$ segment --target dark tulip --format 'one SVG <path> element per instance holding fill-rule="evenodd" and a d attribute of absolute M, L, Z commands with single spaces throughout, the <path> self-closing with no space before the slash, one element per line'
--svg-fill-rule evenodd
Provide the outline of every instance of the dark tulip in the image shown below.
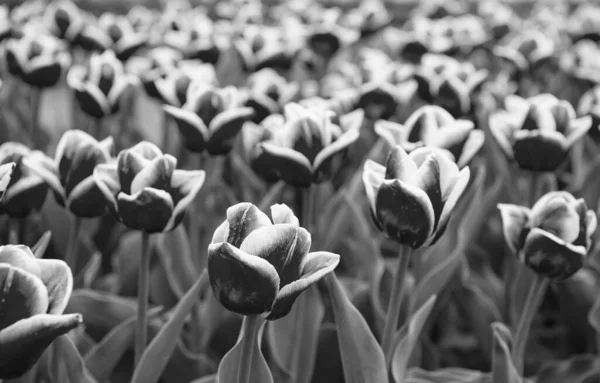
<path fill-rule="evenodd" d="M 182 59 L 182 55 L 174 49 L 165 47 L 152 48 L 145 56 L 137 56 L 130 59 L 127 64 L 127 68 L 139 78 L 145 91 L 148 96 L 160 102 L 166 102 L 158 87 L 158 83 L 162 82 L 170 74 L 177 71 L 177 64 Z"/>
<path fill-rule="evenodd" d="M 466 167 L 459 171 L 458 167 L 446 153 L 434 148 L 419 148 L 407 154 L 401 146 L 396 146 L 389 155 L 385 167 L 369 159 L 364 165 L 363 180 L 373 219 L 378 228 L 387 236 L 399 243 L 416 248 L 433 245 L 444 232 L 453 209 L 467 186 L 470 176 L 470 169 Z"/>
<path fill-rule="evenodd" d="M 70 130 L 64 133 L 56 149 L 55 157 L 51 158 L 40 152 L 35 152 L 25 159 L 25 164 L 36 174 L 44 180 L 54 193 L 58 202 L 67 208 L 77 217 L 88 218 L 102 216 L 106 211 L 106 205 L 104 196 L 96 184 L 93 175 L 94 169 L 96 165 L 108 163 L 111 159 L 111 152 L 113 148 L 113 141 L 112 136 L 99 142 L 87 133 L 79 130 Z"/>
<path fill-rule="evenodd" d="M 73 280 L 71 270 L 64 261 L 53 259 L 37 259 L 28 247 L 21 245 L 9 245 L 0 247 L 0 311 L 0 379 L 15 379 L 30 370 L 53 340 L 75 328 L 83 322 L 80 314 L 62 315 L 72 292 Z"/>
<path fill-rule="evenodd" d="M 8 163 L 6 164 L 0 165 L 0 201 L 2 201 L 2 197 L 3 197 L 10 182 L 12 173 L 13 172 L 16 165 L 15 163 Z"/>
<path fill-rule="evenodd" d="M 331 58 L 341 48 L 342 44 L 341 39 L 337 32 L 333 30 L 323 29 L 325 30 L 316 31 L 308 37 L 308 46 L 315 52 L 322 57 L 327 58 Z"/>
<path fill-rule="evenodd" d="M 113 51 L 106 51 L 100 55 L 95 54 L 90 58 L 88 68 L 77 66 L 72 67 L 69 72 L 67 80 L 68 84 L 75 92 L 76 100 L 81 109 L 88 115 L 94 118 L 101 118 L 115 114 L 118 110 L 121 99 L 124 93 L 133 83 L 133 79 L 125 73 L 123 65 L 116 57 Z"/>
<path fill-rule="evenodd" d="M 584 199 L 577 199 L 567 192 L 560 191 L 546 194 L 536 202 L 532 209 L 521 206 L 506 204 L 499 204 L 502 220 L 504 236 L 510 250 L 528 267 L 537 273 L 553 280 L 563 280 L 570 277 L 582 268 L 591 245 L 591 238 L 597 227 L 597 218 L 593 210 L 588 210 Z"/>
<path fill-rule="evenodd" d="M 492 115 L 489 120 L 489 126 L 494 138 L 508 158 L 515 161 L 520 167 L 526 170 L 541 172 L 554 170 L 563 163 L 572 146 L 588 132 L 591 127 L 592 121 L 589 116 L 576 118 L 575 112 L 571 104 L 563 100 L 559 100 L 551 94 L 543 94 L 526 99 L 516 96 L 506 97 L 506 110 Z"/>
<path fill-rule="evenodd" d="M 98 24 L 110 39 L 112 43 L 110 47 L 115 53 L 116 57 L 121 61 L 125 61 L 132 57 L 135 53 L 145 46 L 147 39 L 145 35 L 136 31 L 125 16 L 119 16 L 108 12 L 102 14 L 98 21 Z"/>
<path fill-rule="evenodd" d="M 250 107 L 254 110 L 252 121 L 258 124 L 271 114 L 280 113 L 284 105 L 297 99 L 300 95 L 300 86 L 296 83 L 288 83 L 285 79 L 272 69 L 266 68 L 252 74 L 248 80 L 248 95 L 244 105 Z"/>
<path fill-rule="evenodd" d="M 205 172 L 201 170 L 189 171 L 176 169 L 177 160 L 170 155 L 164 154 L 153 144 L 144 141 L 129 149 L 121 151 L 118 156 L 116 162 L 98 165 L 94 170 L 94 178 L 97 185 L 103 194 L 109 209 L 113 215 L 131 229 L 144 231 L 148 233 L 165 232 L 175 229 L 183 219 L 186 209 L 198 193 L 204 181 Z"/>
<path fill-rule="evenodd" d="M 46 10 L 45 16 L 47 24 L 51 32 L 56 36 L 62 39 L 67 39 L 76 35 L 84 27 L 85 23 L 81 10 L 70 0 L 51 3 Z"/>
<path fill-rule="evenodd" d="M 183 144 L 188 150 L 199 153 L 205 150 L 212 155 L 228 154 L 231 150 L 236 137 L 245 122 L 251 119 L 253 112 L 251 108 L 243 107 L 236 88 L 232 87 L 216 88 L 208 84 L 201 83 L 197 86 L 191 85 L 186 102 L 181 108 L 170 105 L 164 106 L 165 112 L 174 119 L 183 138 Z"/>
<path fill-rule="evenodd" d="M 370 120 L 388 119 L 395 115 L 399 103 L 400 97 L 398 90 L 394 85 L 387 83 L 376 83 L 374 82 L 365 84 L 361 89 L 360 97 L 358 101 L 357 107 L 363 109 L 365 113 L 365 117 Z"/>
<path fill-rule="evenodd" d="M 173 68 L 163 77 L 157 78 L 154 82 L 155 87 L 161 98 L 163 103 L 179 108 L 186 104 L 189 95 L 196 96 L 195 91 L 199 85 L 204 85 L 217 86 L 217 79 L 214 67 L 209 64 L 204 64 L 185 62 L 180 61 L 177 68 Z M 194 87 L 190 86 L 194 83 Z"/>
<path fill-rule="evenodd" d="M 15 166 L 0 204 L 0 212 L 14 218 L 23 218 L 30 214 L 34 210 L 40 210 L 45 200 L 47 194 L 48 188 L 43 179 L 30 170 L 24 163 L 24 159 L 32 154 L 31 150 L 21 143 L 13 142 L 10 142 L 0 145 L 0 165 L 15 163 Z"/>
<path fill-rule="evenodd" d="M 423 106 L 410 115 L 403 125 L 393 122 L 382 120 L 377 121 L 375 125 L 375 132 L 392 147 L 400 144 L 408 153 L 420 147 L 435 147 L 445 150 L 461 169 L 469 164 L 482 147 L 484 142 L 484 131 L 476 130 L 473 122 L 468 120 L 457 120 L 444 109 L 438 106 Z"/>
<path fill-rule="evenodd" d="M 249 203 L 240 203 L 227 209 L 227 219 L 216 229 L 208 251 L 208 272 L 211 285 L 216 298 L 227 310 L 244 315 L 262 315 L 268 320 L 276 320 L 288 314 L 298 296 L 309 287 L 334 270 L 339 262 L 339 255 L 327 252 L 309 252 L 311 244 L 311 235 L 302 227 L 292 211 L 285 205 L 272 205 L 271 210 L 272 220 L 255 206 Z"/>
<path fill-rule="evenodd" d="M 552 39 L 539 30 L 529 30 L 527 31 L 522 31 L 506 45 L 498 45 L 492 50 L 495 56 L 510 63 L 518 72 L 526 72 L 534 70 L 547 60 L 554 54 L 555 48 Z"/>

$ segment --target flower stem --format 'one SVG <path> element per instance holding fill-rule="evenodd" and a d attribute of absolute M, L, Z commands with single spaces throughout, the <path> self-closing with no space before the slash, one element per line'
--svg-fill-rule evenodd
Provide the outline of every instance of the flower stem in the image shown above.
<path fill-rule="evenodd" d="M 78 244 L 78 238 L 81 221 L 79 217 L 73 215 L 71 221 L 71 225 L 69 229 L 69 234 L 66 252 L 65 257 L 65 261 L 72 271 L 75 276 L 76 273 L 76 261 L 77 259 L 76 252 Z"/>
<path fill-rule="evenodd" d="M 520 375 L 523 375 L 524 365 L 524 358 L 525 350 L 532 322 L 538 310 L 547 289 L 549 279 L 536 274 L 530 286 L 526 300 L 523 307 L 523 311 L 517 325 L 512 352 L 512 358 L 516 368 Z"/>
<path fill-rule="evenodd" d="M 240 356 L 237 378 L 237 383 L 251 383 L 251 371 L 254 349 L 255 345 L 258 340 L 258 333 L 262 320 L 261 316 L 256 315 L 251 316 L 245 316 L 242 325 L 241 353 Z"/>
<path fill-rule="evenodd" d="M 307 231 L 312 232 L 313 227 L 314 223 L 314 216 L 316 199 L 316 195 L 317 189 L 315 185 L 311 185 L 311 186 L 307 188 L 301 189 L 301 205 L 302 209 L 301 224 Z"/>
<path fill-rule="evenodd" d="M 31 123 L 30 130 L 31 140 L 36 148 L 39 141 L 39 110 L 41 95 L 41 91 L 39 88 L 31 87 L 31 98 L 30 102 L 31 112 L 30 110 L 31 118 Z"/>
<path fill-rule="evenodd" d="M 8 242 L 10 244 L 19 244 L 19 237 L 20 233 L 19 232 L 20 226 L 18 222 L 17 222 L 15 218 L 13 218 L 8 220 L 9 231 Z"/>
<path fill-rule="evenodd" d="M 144 352 L 147 342 L 147 328 L 148 320 L 147 316 L 149 289 L 150 259 L 150 249 L 150 236 L 147 232 L 142 232 L 142 248 L 138 276 L 138 304 L 137 327 L 135 343 L 135 365 L 137 366 Z"/>
<path fill-rule="evenodd" d="M 394 276 L 391 294 L 388 307 L 381 343 L 387 365 L 389 363 L 393 354 L 394 336 L 398 325 L 404 292 L 405 281 L 406 273 L 412 250 L 409 246 L 403 245 L 400 250 L 397 261 L 396 272 Z"/>
<path fill-rule="evenodd" d="M 168 115 L 163 109 L 162 114 L 162 127 L 163 131 L 162 144 L 163 151 L 164 153 L 168 153 L 170 149 L 170 139 L 171 133 L 169 130 L 170 125 L 170 121 Z"/>

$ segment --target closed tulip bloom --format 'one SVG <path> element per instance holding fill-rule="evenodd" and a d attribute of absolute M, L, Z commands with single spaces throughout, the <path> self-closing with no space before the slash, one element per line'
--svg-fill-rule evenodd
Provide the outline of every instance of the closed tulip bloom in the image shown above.
<path fill-rule="evenodd" d="M 403 100 L 410 99 L 416 91 L 416 83 L 408 82 L 404 84 L 395 85 L 385 82 L 373 82 L 362 85 L 359 96 L 356 107 L 364 110 L 366 118 L 372 121 L 382 119 L 386 120 L 392 118 L 396 113 L 398 107 Z"/>
<path fill-rule="evenodd" d="M 412 114 L 403 125 L 393 122 L 381 120 L 375 123 L 375 132 L 391 146 L 401 145 L 406 151 L 410 152 L 421 147 L 434 147 L 446 150 L 460 168 L 468 165 L 484 144 L 484 131 L 476 130 L 473 122 L 468 120 L 457 120 L 444 109 L 438 106 L 423 106 Z"/>
<path fill-rule="evenodd" d="M 216 298 L 226 309 L 242 315 L 261 315 L 270 320 L 278 319 L 288 314 L 298 296 L 309 287 L 334 270 L 339 262 L 339 255 L 326 252 L 309 252 L 311 244 L 311 236 L 305 229 L 299 226 L 299 221 L 287 205 L 272 205 L 271 210 L 272 220 L 255 206 L 249 203 L 240 203 L 227 209 L 227 220 L 216 229 L 208 251 L 208 272 L 211 285 Z"/>
<path fill-rule="evenodd" d="M 63 260 L 47 259 L 37 259 L 28 247 L 21 245 L 0 246 L 0 285 L 4 287 L 0 291 L 0 379 L 17 378 L 29 370 L 37 361 L 46 348 L 58 337 L 77 327 L 83 321 L 80 314 L 63 314 L 71 294 L 73 283 L 71 270 Z"/>
<path fill-rule="evenodd" d="M 136 56 L 127 61 L 127 68 L 130 72 L 135 74 L 140 80 L 146 94 L 152 98 L 160 102 L 165 101 L 157 87 L 157 83 L 162 81 L 172 72 L 178 70 L 176 65 L 181 59 L 181 54 L 173 49 L 166 47 L 157 47 L 149 51 L 144 57 L 140 56 Z"/>
<path fill-rule="evenodd" d="M 595 212 L 588 210 L 584 199 L 577 199 L 567 192 L 559 191 L 549 193 L 540 198 L 531 209 L 521 206 L 506 204 L 498 204 L 501 214 L 505 240 L 512 252 L 518 256 L 519 260 L 538 274 L 554 280 L 563 280 L 570 277 L 582 268 L 591 245 L 591 237 L 597 228 L 597 218 Z"/>
<path fill-rule="evenodd" d="M 96 165 L 108 163 L 111 159 L 111 152 L 113 148 L 113 139 L 110 137 L 100 142 L 85 132 L 78 130 L 70 130 L 64 133 L 57 147 L 54 158 L 50 158 L 41 152 L 35 152 L 25 160 L 25 164 L 36 174 L 43 179 L 52 190 L 58 202 L 67 208 L 77 217 L 88 218 L 102 216 L 106 211 L 106 205 L 104 196 L 96 184 L 93 176 L 93 172 Z"/>
<path fill-rule="evenodd" d="M 99 17 L 98 24 L 110 39 L 112 43 L 110 47 L 115 53 L 117 58 L 122 61 L 126 61 L 131 57 L 146 44 L 147 38 L 144 34 L 136 32 L 126 16 L 118 16 L 108 12 Z"/>
<path fill-rule="evenodd" d="M 307 187 L 314 183 L 320 183 L 331 178 L 340 168 L 349 147 L 358 139 L 363 119 L 362 111 L 356 111 L 341 117 L 339 126 L 331 121 L 333 112 L 319 108 L 307 108 L 295 103 L 288 103 L 284 109 L 284 115 L 277 115 L 268 121 L 272 134 L 271 138 L 258 144 L 254 160 L 264 165 L 263 169 L 257 169 L 261 175 L 273 175 L 291 185 L 298 187 Z"/>
<path fill-rule="evenodd" d="M 100 55 L 96 54 L 90 58 L 88 67 L 76 66 L 72 67 L 68 75 L 67 81 L 70 87 L 75 91 L 76 101 L 83 111 L 88 115 L 95 118 L 101 118 L 115 114 L 119 109 L 119 104 L 124 93 L 127 89 L 133 83 L 133 79 L 125 73 L 123 65 L 116 57 L 113 51 L 106 51 Z"/>
<path fill-rule="evenodd" d="M 14 163 L 9 163 L 1 165 L 0 166 L 0 201 L 2 201 L 2 197 L 3 197 L 10 182 L 11 176 L 16 164 Z"/>
<path fill-rule="evenodd" d="M 183 138 L 183 143 L 188 150 L 199 153 L 205 150 L 212 155 L 227 154 L 232 149 L 234 142 L 244 123 L 251 119 L 253 112 L 251 108 L 241 106 L 241 100 L 235 87 L 216 88 L 207 84 L 200 84 L 199 86 L 191 88 L 186 103 L 180 108 L 169 105 L 164 106 L 164 111 L 174 119 Z"/>
<path fill-rule="evenodd" d="M 491 115 L 489 122 L 490 130 L 500 147 L 508 158 L 515 161 L 522 169 L 541 172 L 546 171 L 554 171 L 565 159 L 571 147 L 588 132 L 591 127 L 591 117 L 576 118 L 575 111 L 569 102 L 557 98 L 549 94 L 543 94 L 528 99 L 524 99 L 517 96 L 507 97 L 505 102 L 507 110 Z"/>
<path fill-rule="evenodd" d="M 40 34 L 31 34 L 23 37 L 17 40 L 10 40 L 7 44 L 5 50 L 5 56 L 9 72 L 18 77 L 31 86 L 38 88 L 44 88 L 51 87 L 57 84 L 63 73 L 70 64 L 70 56 L 60 45 L 59 41 L 52 36 Z"/>
<path fill-rule="evenodd" d="M 31 150 L 23 144 L 15 142 L 9 142 L 0 145 L 0 165 L 14 163 L 15 165 L 7 187 L 3 195 L 3 199 L 0 203 L 0 214 L 6 214 L 11 217 L 16 218 L 23 218 L 30 214 L 34 210 L 40 210 L 45 200 L 47 194 L 48 188 L 43 179 L 36 174 L 24 164 L 24 159 L 32 154 Z"/>
<path fill-rule="evenodd" d="M 120 152 L 115 163 L 97 165 L 94 171 L 94 177 L 97 185 L 103 194 L 109 209 L 114 215 L 118 219 L 131 229 L 144 231 L 148 233 L 165 232 L 172 230 L 182 221 L 186 209 L 198 193 L 204 181 L 205 172 L 201 170 L 195 171 L 189 171 L 176 169 L 177 161 L 173 156 L 162 153 L 158 147 L 153 144 L 144 141 L 131 148 Z"/>
<path fill-rule="evenodd" d="M 72 2 L 67 0 L 49 4 L 49 5 L 45 13 L 45 20 L 51 32 L 56 36 L 62 39 L 68 39 L 74 37 L 84 26 L 84 21 L 81 10 Z"/>
<path fill-rule="evenodd" d="M 253 109 L 254 113 L 253 122 L 259 123 L 271 114 L 279 113 L 286 104 L 296 99 L 300 94 L 300 86 L 296 83 L 288 83 L 285 79 L 272 69 L 266 68 L 254 73 L 249 77 L 248 82 L 249 93 L 244 105 Z"/>
<path fill-rule="evenodd" d="M 537 30 L 523 31 L 505 45 L 496 46 L 493 50 L 494 55 L 508 62 L 519 72 L 525 72 L 534 70 L 551 57 L 555 50 L 555 45 L 551 38 L 547 36 L 542 32 Z"/>
<path fill-rule="evenodd" d="M 195 92 L 197 88 L 205 85 L 217 86 L 217 77 L 213 66 L 209 64 L 203 64 L 193 63 L 186 61 L 180 61 L 177 68 L 171 68 L 170 72 L 163 77 L 156 79 L 154 83 L 157 91 L 165 104 L 180 108 L 185 105 L 188 99 L 196 96 Z"/>
<path fill-rule="evenodd" d="M 419 148 L 407 154 L 401 146 L 396 146 L 389 155 L 385 167 L 369 159 L 365 164 L 363 178 L 370 209 L 376 226 L 387 236 L 399 243 L 415 248 L 433 245 L 444 232 L 453 209 L 467 186 L 471 172 L 467 166 L 459 171 L 458 167 L 445 152 L 434 148 Z"/>

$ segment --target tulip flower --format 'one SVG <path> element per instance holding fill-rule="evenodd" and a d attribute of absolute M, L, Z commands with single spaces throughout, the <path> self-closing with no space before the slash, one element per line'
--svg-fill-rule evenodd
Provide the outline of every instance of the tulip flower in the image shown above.
<path fill-rule="evenodd" d="M 289 83 L 281 76 L 271 69 L 267 68 L 254 73 L 249 77 L 248 82 L 249 94 L 243 105 L 250 107 L 254 110 L 253 122 L 259 123 L 271 114 L 279 113 L 283 106 L 292 101 L 299 96 L 300 89 L 297 83 Z"/>
<path fill-rule="evenodd" d="M 205 176 L 204 170 L 190 171 L 176 169 L 177 160 L 170 155 L 162 153 L 158 147 L 148 142 L 141 142 L 133 147 L 120 152 L 115 163 L 96 165 L 93 173 L 97 186 L 104 195 L 108 208 L 114 216 L 128 227 L 135 230 L 140 230 L 147 233 L 166 232 L 174 229 L 182 221 L 186 209 L 195 197 L 202 186 Z"/>
<path fill-rule="evenodd" d="M 199 60 L 204 63 L 213 64 L 217 63 L 221 55 L 221 48 L 216 44 L 212 35 L 209 31 L 202 31 L 198 28 L 193 28 L 189 30 L 168 31 L 163 37 L 165 44 L 181 52 L 184 58 L 190 60 Z"/>
<path fill-rule="evenodd" d="M 307 108 L 295 103 L 288 103 L 284 109 L 284 115 L 276 115 L 264 122 L 265 129 L 269 130 L 270 138 L 258 143 L 253 156 L 253 166 L 261 176 L 268 180 L 280 179 L 291 185 L 298 187 L 307 187 L 314 183 L 320 183 L 331 178 L 341 167 L 348 149 L 359 137 L 359 130 L 363 120 L 363 112 L 357 111 L 340 117 L 340 125 L 335 124 L 331 121 L 333 113 L 328 110 L 317 108 Z"/>
<path fill-rule="evenodd" d="M 591 245 L 591 236 L 596 231 L 597 221 L 595 213 L 588 209 L 584 199 L 577 199 L 567 192 L 558 191 L 548 193 L 538 200 L 531 209 L 525 207 L 508 204 L 499 204 L 502 220 L 505 240 L 510 250 L 528 267 L 540 275 L 558 281 L 569 278 L 579 270 L 583 265 Z"/>
<path fill-rule="evenodd" d="M 0 145 L 0 166 L 14 162 L 15 166 L 0 204 L 0 212 L 8 215 L 14 218 L 23 218 L 30 214 L 33 210 L 40 210 L 45 200 L 47 194 L 48 188 L 43 179 L 36 174 L 24 164 L 24 159 L 32 154 L 31 150 L 21 143 L 13 142 L 9 142 Z"/>
<path fill-rule="evenodd" d="M 69 85 L 75 92 L 76 100 L 78 104 L 85 113 L 90 116 L 98 119 L 115 114 L 119 109 L 119 104 L 125 91 L 132 85 L 133 81 L 130 76 L 125 74 L 123 65 L 116 57 L 113 51 L 106 51 L 100 55 L 96 54 L 90 58 L 88 68 L 77 66 L 72 67 L 68 74 L 67 81 Z"/>
<path fill-rule="evenodd" d="M 30 369 L 53 340 L 75 328 L 83 322 L 80 314 L 63 314 L 73 288 L 73 279 L 70 268 L 61 260 L 49 259 L 37 259 L 28 247 L 21 245 L 0 246 L 0 285 L 3 286 L 0 294 L 0 379 L 12 379 L 21 376 Z"/>
<path fill-rule="evenodd" d="M 530 30 L 526 32 L 524 30 L 506 45 L 501 45 L 497 46 L 493 49 L 493 53 L 498 57 L 508 62 L 520 73 L 530 72 L 538 68 L 551 57 L 555 49 L 554 42 L 542 32 L 538 30 Z"/>
<path fill-rule="evenodd" d="M 559 58 L 558 65 L 562 72 L 569 76 L 571 80 L 577 81 L 578 83 L 582 83 L 585 89 L 594 84 L 597 84 L 600 80 L 600 65 L 597 58 L 600 53 L 600 48 L 597 43 L 589 40 L 581 40 L 570 47 L 561 54 Z"/>
<path fill-rule="evenodd" d="M 1 165 L 0 166 L 0 202 L 2 201 L 2 197 L 3 197 L 10 182 L 11 176 L 16 164 L 14 163 L 9 163 Z"/>
<path fill-rule="evenodd" d="M 204 85 L 210 85 L 217 86 L 217 80 L 213 65 L 207 64 L 200 64 L 180 61 L 178 67 L 173 69 L 163 77 L 157 78 L 154 82 L 155 88 L 165 104 L 180 108 L 187 102 L 189 96 L 196 96 L 195 92 L 197 87 Z M 190 87 L 193 83 L 194 87 Z"/>
<path fill-rule="evenodd" d="M 472 121 L 466 120 L 455 120 L 453 116 L 444 109 L 438 106 L 423 106 L 413 113 L 403 125 L 388 121 L 380 120 L 375 123 L 375 132 L 392 147 L 400 145 L 408 152 L 423 147 L 435 147 L 444 150 L 457 164 L 459 168 L 464 168 L 469 163 L 482 147 L 484 142 L 484 131 L 476 130 Z"/>
<path fill-rule="evenodd" d="M 369 159 L 365 164 L 363 178 L 370 209 L 376 226 L 390 238 L 413 249 L 433 245 L 441 236 L 445 230 L 454 207 L 463 193 L 469 181 L 470 173 L 468 166 L 459 171 L 458 167 L 443 150 L 428 147 L 415 149 L 409 155 L 401 146 L 397 146 L 390 152 L 385 167 Z"/>
<path fill-rule="evenodd" d="M 40 34 L 29 34 L 17 40 L 10 40 L 7 44 L 5 50 L 5 57 L 9 72 L 14 75 L 20 78 L 25 82 L 35 88 L 44 88 L 51 87 L 57 84 L 62 75 L 64 70 L 70 65 L 70 57 L 68 53 L 62 49 L 58 40 L 52 36 Z"/>
<path fill-rule="evenodd" d="M 45 18 L 50 31 L 56 36 L 62 39 L 68 39 L 74 37 L 84 26 L 84 21 L 81 10 L 71 1 L 67 0 L 49 4 L 45 14 Z"/>
<path fill-rule="evenodd" d="M 592 127 L 589 131 L 590 136 L 594 138 L 596 141 L 600 141 L 600 86 L 597 86 L 585 93 L 583 95 L 580 99 L 577 110 L 577 114 L 580 116 L 590 116 L 592 121 L 591 125 Z"/>
<path fill-rule="evenodd" d="M 112 43 L 109 48 L 115 52 L 117 58 L 122 61 L 126 61 L 130 58 L 146 44 L 147 37 L 144 34 L 136 32 L 126 16 L 120 16 L 110 13 L 103 13 L 98 20 L 98 24 L 110 39 Z"/>
<path fill-rule="evenodd" d="M 205 150 L 212 155 L 227 154 L 232 148 L 236 137 L 245 122 L 251 119 L 253 112 L 251 108 L 241 106 L 241 100 L 238 95 L 237 90 L 233 87 L 227 87 L 219 89 L 207 84 L 191 87 L 186 103 L 180 108 L 169 105 L 164 106 L 165 112 L 174 119 L 183 138 L 183 144 L 189 151 L 201 153 Z"/>
<path fill-rule="evenodd" d="M 180 53 L 171 48 L 158 47 L 149 51 L 145 57 L 137 57 L 132 58 L 127 62 L 128 66 L 127 68 L 139 78 L 145 91 L 148 96 L 160 102 L 165 102 L 163 97 L 157 87 L 157 83 L 162 82 L 170 74 L 177 71 L 177 64 L 182 58 Z"/>
<path fill-rule="evenodd" d="M 96 184 L 93 175 L 95 165 L 108 163 L 111 159 L 111 153 L 113 146 L 112 136 L 99 142 L 87 133 L 79 130 L 70 130 L 64 133 L 57 147 L 54 158 L 50 158 L 41 152 L 34 152 L 24 160 L 25 165 L 37 175 L 42 178 L 53 191 L 58 203 L 70 210 L 76 217 L 89 218 L 101 216 L 106 212 L 106 205 L 104 196 Z"/>
<path fill-rule="evenodd" d="M 515 161 L 522 169 L 538 172 L 553 171 L 564 161 L 571 147 L 588 132 L 591 127 L 591 118 L 588 116 L 580 118 L 576 118 L 575 112 L 571 104 L 564 100 L 560 100 L 549 94 L 543 94 L 527 99 L 516 96 L 507 97 L 505 101 L 506 110 L 492 115 L 489 121 L 489 126 L 494 138 L 508 158 Z"/>
<path fill-rule="evenodd" d="M 211 285 L 216 298 L 226 309 L 242 315 L 261 315 L 268 320 L 276 320 L 288 314 L 298 296 L 310 286 L 334 270 L 339 262 L 339 255 L 326 252 L 309 252 L 311 244 L 311 234 L 299 225 L 299 221 L 287 205 L 272 205 L 271 210 L 272 220 L 255 206 L 249 203 L 240 203 L 227 209 L 227 219 L 216 229 L 208 251 L 208 272 Z"/>

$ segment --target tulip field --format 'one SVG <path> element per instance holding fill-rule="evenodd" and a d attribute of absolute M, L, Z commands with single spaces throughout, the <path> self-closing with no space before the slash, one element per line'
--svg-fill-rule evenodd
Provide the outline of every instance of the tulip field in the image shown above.
<path fill-rule="evenodd" d="M 29 0 L 0 2 L 0 383 L 600 383 L 600 236 L 596 226 L 600 209 L 600 1 L 424 0 L 399 8 L 400 0 L 324 1 L 198 0 L 110 2 Z"/>

